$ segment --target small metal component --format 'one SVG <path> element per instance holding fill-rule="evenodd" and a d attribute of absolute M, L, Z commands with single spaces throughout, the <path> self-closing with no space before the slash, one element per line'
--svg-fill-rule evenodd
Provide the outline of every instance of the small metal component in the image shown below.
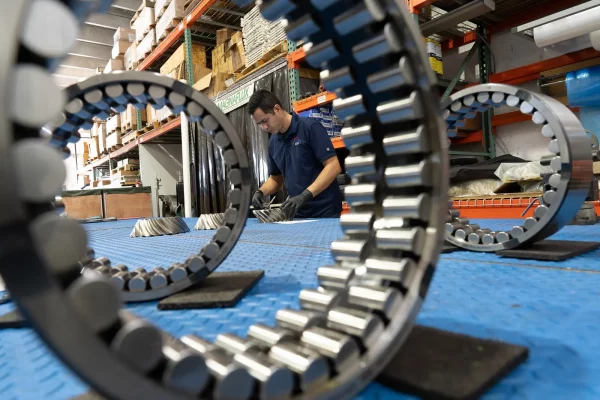
<path fill-rule="evenodd" d="M 338 292 L 334 290 L 325 290 L 303 289 L 299 295 L 299 301 L 302 309 L 311 311 L 322 312 L 326 312 L 333 307 L 335 307 L 342 299 L 342 295 Z"/>
<path fill-rule="evenodd" d="M 165 384 L 173 388 L 192 395 L 196 395 L 202 393 L 208 382 L 209 377 L 209 373 L 203 356 L 177 339 L 171 337 L 167 337 L 163 346 L 163 354 L 166 360 L 166 365 L 162 375 L 162 379 Z"/>
<path fill-rule="evenodd" d="M 334 367 L 337 372 L 343 371 L 351 365 L 359 361 L 360 352 L 356 341 L 347 335 L 328 329 L 316 327 L 312 327 L 303 331 L 300 341 L 302 345 L 317 352 L 331 360 Z"/>
<path fill-rule="evenodd" d="M 263 347 L 271 347 L 275 345 L 294 340 L 296 338 L 296 334 L 289 330 L 277 327 L 271 327 L 261 324 L 252 324 L 248 330 L 248 338 Z"/>
<path fill-rule="evenodd" d="M 418 164 L 416 164 L 403 166 L 391 167 L 386 168 L 385 173 L 385 178 L 389 186 L 397 188 L 416 186 L 429 186 L 431 183 L 432 168 L 430 163 L 425 160 Z"/>
<path fill-rule="evenodd" d="M 156 367 L 162 358 L 162 349 L 163 341 L 161 332 L 156 327 L 126 311 L 121 311 L 119 314 L 122 321 L 121 327 L 111 341 L 111 348 L 121 359 L 140 372 L 147 373 Z"/>
<path fill-rule="evenodd" d="M 312 388 L 325 383 L 329 376 L 330 372 L 326 359 L 317 352 L 289 342 L 273 345 L 270 349 L 268 355 L 270 361 L 274 364 L 282 365 L 298 375 L 299 379 L 299 390 L 309 390 Z"/>
<path fill-rule="evenodd" d="M 416 268 L 415 262 L 409 258 L 404 258 L 399 260 L 395 259 L 369 258 L 365 259 L 366 276 L 376 279 L 387 280 L 394 282 L 403 282 L 411 271 Z"/>
<path fill-rule="evenodd" d="M 277 311 L 276 318 L 277 323 L 280 327 L 297 332 L 301 332 L 313 326 L 325 326 L 325 318 L 324 314 L 309 311 L 285 309 L 281 309 Z"/>
<path fill-rule="evenodd" d="M 421 99 L 419 93 L 415 91 L 407 98 L 382 104 L 377 107 L 377 113 L 381 122 L 386 124 L 414 120 L 422 117 L 423 112 L 421 108 Z"/>
<path fill-rule="evenodd" d="M 167 271 L 163 268 L 156 268 L 148 274 L 150 278 L 149 281 L 150 287 L 153 289 L 159 289 L 167 286 L 168 284 Z"/>
<path fill-rule="evenodd" d="M 356 338 L 365 348 L 370 348 L 383 332 L 384 326 L 382 320 L 376 315 L 369 312 L 345 307 L 336 307 L 328 311 L 327 318 L 327 326 L 331 329 L 343 332 Z"/>
<path fill-rule="evenodd" d="M 254 384 L 254 380 L 244 368 L 234 364 L 232 356 L 227 354 L 221 349 L 203 339 L 193 335 L 187 335 L 181 338 L 181 342 L 204 356 L 206 365 L 212 376 L 207 395 L 217 399 L 247 400 L 251 396 Z"/>
<path fill-rule="evenodd" d="M 112 326 L 117 322 L 119 314 L 118 313 L 122 303 L 119 291 L 108 281 L 102 277 L 87 271 L 67 288 L 66 293 L 75 309 L 93 331 L 97 333 L 102 331 Z"/>
<path fill-rule="evenodd" d="M 168 275 L 171 282 L 177 282 L 182 280 L 186 278 L 187 277 L 187 273 L 186 269 L 184 265 L 179 263 L 174 263 L 167 271 Z"/>
<path fill-rule="evenodd" d="M 429 151 L 429 145 L 427 141 L 427 136 L 425 130 L 425 126 L 421 125 L 416 130 L 393 134 L 384 138 L 383 143 L 386 154 L 391 155 L 422 153 Z"/>

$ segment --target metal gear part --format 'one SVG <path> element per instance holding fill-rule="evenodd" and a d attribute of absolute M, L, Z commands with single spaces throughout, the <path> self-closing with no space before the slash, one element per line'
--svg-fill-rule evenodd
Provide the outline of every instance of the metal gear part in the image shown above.
<path fill-rule="evenodd" d="M 351 153 L 345 165 L 352 180 L 345 193 L 353 211 L 340 219 L 346 237 L 331 244 L 336 264 L 318 268 L 319 289 L 301 291 L 299 310 L 281 309 L 276 314 L 276 326 L 251 325 L 246 339 L 223 332 L 213 344 L 192 335 L 176 340 L 148 323 L 119 308 L 123 293 L 101 276 L 74 269 L 89 255 L 84 230 L 74 221 L 46 212 L 39 202 L 49 203 L 60 190 L 61 156 L 49 146 L 47 152 L 26 142 L 38 138 L 41 126 L 52 119 L 43 107 L 31 120 L 23 113 L 10 113 L 19 106 L 10 101 L 9 83 L 51 79 L 47 71 L 25 71 L 19 80 L 14 76 L 24 62 L 51 67 L 43 53 L 27 59 L 31 53 L 17 50 L 22 43 L 19 22 L 29 17 L 29 1 L 14 1 L 4 7 L 2 15 L 6 56 L 0 64 L 0 87 L 8 98 L 0 109 L 0 135 L 5 190 L 21 196 L 0 196 L 4 211 L 0 218 L 0 272 L 21 313 L 56 354 L 100 395 L 113 399 L 251 398 L 343 399 L 360 392 L 382 369 L 406 339 L 427 292 L 444 237 L 448 176 L 443 122 L 434 86 L 435 78 L 429 66 L 419 32 L 402 0 L 343 1 L 339 0 L 316 0 L 306 1 L 274 0 L 261 2 L 261 11 L 267 19 L 286 18 L 289 40 L 305 39 L 313 45 L 307 51 L 307 62 L 323 70 L 322 77 L 326 88 L 339 94 L 333 108 L 346 123 L 342 136 Z M 203 126 L 213 133 L 228 123 L 227 118 L 201 94 L 155 75 L 125 73 L 92 78 L 71 90 L 81 90 L 82 100 L 101 113 L 117 108 L 106 95 L 107 83 L 125 88 L 124 84 L 145 82 L 142 90 L 131 95 L 153 100 L 166 98 L 150 90 L 155 82 L 164 82 L 171 108 L 180 113 L 190 100 L 203 107 Z M 17 175 L 8 159 L 25 144 L 31 157 L 46 157 L 48 180 L 42 188 L 30 190 L 41 182 L 27 180 L 32 174 L 27 170 Z M 54 90 L 40 91 L 42 83 L 19 93 L 18 105 L 32 104 Z M 67 4 L 81 20 L 86 15 L 80 8 L 93 2 L 46 0 L 59 8 Z M 151 278 L 146 271 L 139 270 L 141 288 Z M 249 199 L 241 195 L 234 203 L 247 208 Z M 235 225 L 244 220 L 247 213 L 237 212 Z M 250 179 L 242 176 L 240 185 Z M 60 94 L 56 99 L 62 109 Z"/>
<path fill-rule="evenodd" d="M 450 138 L 467 118 L 474 118 L 477 113 L 485 111 L 491 107 L 507 106 L 517 108 L 523 113 L 531 116 L 534 123 L 541 126 L 541 133 L 544 137 L 549 138 L 548 151 L 555 156 L 548 162 L 553 171 L 536 208 L 533 217 L 526 218 L 521 225 L 515 226 L 509 231 L 492 231 L 471 223 L 468 219 L 460 217 L 459 211 L 451 208 L 448 212 L 446 227 L 446 239 L 456 246 L 474 251 L 491 252 L 519 247 L 539 241 L 548 237 L 559 230 L 574 218 L 586 198 L 593 175 L 590 142 L 583 127 L 577 117 L 565 106 L 553 98 L 515 87 L 502 84 L 482 84 L 457 92 L 442 104 Z"/>

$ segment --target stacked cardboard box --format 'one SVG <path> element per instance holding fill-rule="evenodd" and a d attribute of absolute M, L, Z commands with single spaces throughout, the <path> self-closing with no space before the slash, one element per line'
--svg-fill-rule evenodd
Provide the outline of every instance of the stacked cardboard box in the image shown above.
<path fill-rule="evenodd" d="M 246 55 L 243 42 L 243 36 L 241 32 L 234 32 L 230 37 L 225 37 L 226 32 L 227 33 L 232 31 L 228 29 L 222 29 L 217 31 L 217 45 L 212 52 L 212 67 L 214 73 L 220 73 L 233 74 L 242 70 L 246 64 Z"/>
<path fill-rule="evenodd" d="M 169 58 L 160 68 L 160 73 L 169 76 L 174 79 L 182 79 L 187 80 L 187 75 L 185 55 L 185 44 L 182 44 Z M 210 69 L 206 68 L 206 54 L 205 47 L 201 45 L 192 44 L 191 62 L 194 70 L 194 83 L 211 72 Z"/>
<path fill-rule="evenodd" d="M 136 184 L 139 180 L 139 159 L 125 159 L 117 162 L 117 168 L 111 171 L 110 177 L 111 181 L 111 186 L 115 187 L 124 186 L 131 186 Z"/>
<path fill-rule="evenodd" d="M 91 134 L 93 138 L 97 138 L 96 144 L 97 146 L 97 150 L 98 158 L 108 153 L 106 145 L 106 138 L 107 134 L 106 129 L 106 123 L 103 121 L 95 121 L 91 129 Z"/>
<path fill-rule="evenodd" d="M 111 58 L 103 69 L 103 73 L 110 73 L 114 71 L 120 71 L 125 70 L 124 56 L 127 50 L 135 38 L 135 34 L 133 30 L 128 28 L 118 28 L 113 37 L 113 44 Z"/>
<path fill-rule="evenodd" d="M 155 29 L 157 42 L 166 37 L 170 31 L 176 27 L 184 16 L 184 0 L 158 0 L 155 5 L 156 28 Z"/>
<path fill-rule="evenodd" d="M 132 105 L 128 105 L 126 110 L 121 115 L 121 123 L 122 129 L 121 127 L 123 133 L 137 130 L 137 110 Z M 141 110 L 142 123 L 146 121 L 146 109 Z"/>
<path fill-rule="evenodd" d="M 274 22 L 267 21 L 261 15 L 258 7 L 255 7 L 242 18 L 241 23 L 243 35 L 246 59 L 246 66 L 250 66 L 256 62 L 268 51 L 277 44 L 286 39 L 285 30 L 281 19 Z"/>
<path fill-rule="evenodd" d="M 124 55 L 124 66 L 126 70 L 132 70 L 136 68 L 138 64 L 137 53 L 137 45 L 135 41 L 129 46 Z"/>
<path fill-rule="evenodd" d="M 136 51 L 137 61 L 140 62 L 144 60 L 148 54 L 150 54 L 156 46 L 156 37 L 154 29 L 150 29 L 142 41 L 137 44 Z"/>
<path fill-rule="evenodd" d="M 147 34 L 155 25 L 156 19 L 155 21 L 154 7 L 155 3 L 146 1 L 147 2 L 143 2 L 132 20 L 131 24 L 131 28 L 135 29 L 136 37 L 136 43 L 140 43 L 144 39 Z"/>

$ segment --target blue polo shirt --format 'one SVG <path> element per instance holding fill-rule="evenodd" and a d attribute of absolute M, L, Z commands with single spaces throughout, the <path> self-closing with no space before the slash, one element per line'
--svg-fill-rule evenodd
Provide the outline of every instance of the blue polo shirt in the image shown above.
<path fill-rule="evenodd" d="M 286 133 L 273 134 L 269 140 L 269 160 L 268 164 L 269 174 L 275 176 L 283 174 L 285 186 L 290 196 L 296 196 L 300 194 L 312 184 L 324 168 L 323 162 L 332 157 L 337 157 L 335 149 L 324 127 L 314 118 L 300 117 L 293 112 L 291 124 Z M 330 186 L 297 211 L 296 218 L 334 218 L 340 216 L 342 208 L 342 195 L 336 178 Z"/>

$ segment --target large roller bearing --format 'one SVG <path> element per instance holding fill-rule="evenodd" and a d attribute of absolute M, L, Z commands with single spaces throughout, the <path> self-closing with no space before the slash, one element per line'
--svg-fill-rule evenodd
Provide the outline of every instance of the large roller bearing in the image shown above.
<path fill-rule="evenodd" d="M 176 340 L 120 309 L 120 291 L 99 274 L 70 274 L 86 252 L 85 232 L 71 220 L 59 218 L 36 204 L 46 204 L 60 189 L 59 154 L 32 147 L 28 155 L 43 157 L 50 180 L 33 180 L 35 184 L 23 185 L 24 172 L 4 191 L 22 193 L 12 208 L 3 208 L 0 260 L 0 272 L 24 316 L 59 357 L 100 394 L 112 399 L 240 398 L 349 399 L 373 379 L 405 341 L 428 290 L 444 236 L 448 182 L 447 159 L 443 147 L 445 133 L 434 82 L 419 32 L 401 0 L 358 1 L 324 0 L 302 1 L 261 1 L 261 11 L 269 20 L 285 16 L 290 40 L 306 39 L 313 44 L 307 51 L 307 61 L 321 70 L 325 86 L 339 95 L 333 107 L 346 122 L 342 135 L 351 153 L 346 165 L 352 180 L 345 193 L 353 211 L 340 219 L 346 238 L 331 244 L 336 264 L 318 269 L 319 288 L 300 292 L 300 309 L 282 309 L 276 313 L 276 326 L 251 325 L 246 340 L 230 334 L 220 334 L 213 344 L 192 335 Z M 101 115 L 134 99 L 141 105 L 143 95 L 154 105 L 153 84 L 179 96 L 168 97 L 175 112 L 190 101 L 200 104 L 216 122 L 204 127 L 213 131 L 226 125 L 226 118 L 191 89 L 159 77 L 128 73 L 96 78 L 70 89 L 69 98 L 83 101 L 74 107 L 69 101 L 65 118 L 46 118 L 56 128 L 51 142 L 60 147 L 74 131 L 70 126 L 89 122 L 88 115 L 76 120 L 79 108 Z M 18 21 L 26 17 L 27 2 L 12 2 L 24 7 L 8 7 L 2 12 L 9 22 L 2 27 L 15 30 L 3 36 L 11 44 L 0 68 L 0 83 L 10 82 L 30 52 L 18 50 Z M 31 121 L 29 130 L 23 130 L 6 108 L 0 110 L 0 124 L 9 124 L 0 133 L 0 150 L 6 158 L 18 151 L 20 143 L 38 134 L 42 118 Z M 129 92 L 126 85 L 143 83 L 144 91 Z M 72 1 L 68 3 L 77 10 L 94 2 Z M 49 65 L 40 53 L 27 61 Z M 109 96 L 105 78 L 117 88 Z M 125 100 L 113 94 L 125 87 Z M 80 301 L 92 297 L 104 302 Z"/>
<path fill-rule="evenodd" d="M 240 236 L 246 221 L 247 214 L 244 210 L 248 208 L 251 189 L 251 174 L 245 148 L 232 125 L 211 100 L 188 85 L 159 74 L 147 72 L 126 72 L 98 75 L 66 88 L 67 102 L 64 111 L 54 124 L 53 134 L 50 142 L 54 147 L 62 148 L 69 142 L 79 141 L 78 129 L 92 126 L 94 116 L 105 120 L 112 110 L 122 113 L 130 103 L 139 109 L 144 109 L 148 103 L 158 110 L 166 106 L 174 113 L 184 112 L 191 122 L 200 122 L 204 130 L 213 136 L 216 144 L 222 150 L 228 170 L 229 179 L 233 186 L 228 192 L 228 200 L 223 222 L 209 243 L 189 258 L 175 262 L 168 270 L 158 269 L 129 271 L 122 265 L 116 268 L 106 265 L 108 260 L 92 260 L 89 266 L 111 278 L 122 291 L 123 300 L 130 302 L 158 299 L 180 292 L 201 281 L 216 269 L 229 253 Z"/>
<path fill-rule="evenodd" d="M 590 141 L 577 117 L 564 105 L 550 97 L 507 85 L 499 84 L 482 84 L 457 92 L 442 104 L 445 119 L 448 126 L 448 137 L 454 137 L 457 129 L 464 125 L 465 119 L 474 118 L 477 113 L 485 111 L 491 107 L 507 106 L 517 108 L 523 113 L 531 116 L 534 123 L 541 126 L 541 135 L 550 139 L 547 150 L 554 155 L 549 164 L 553 172 L 533 216 L 525 219 L 522 224 L 514 227 L 509 231 L 493 231 L 470 223 L 468 219 L 460 217 L 458 210 L 449 209 L 446 226 L 446 239 L 454 245 L 470 250 L 491 252 L 519 247 L 545 239 L 556 232 L 573 219 L 586 198 L 592 178 L 592 159 L 590 149 Z"/>

